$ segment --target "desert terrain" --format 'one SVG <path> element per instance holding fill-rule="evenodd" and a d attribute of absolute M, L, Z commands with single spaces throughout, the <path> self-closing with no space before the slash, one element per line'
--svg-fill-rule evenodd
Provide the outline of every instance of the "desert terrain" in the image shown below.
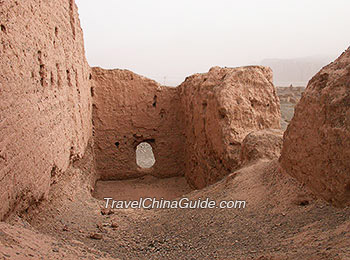
<path fill-rule="evenodd" d="M 202 190 L 181 190 L 185 185 L 177 180 L 159 180 L 157 184 L 154 179 L 124 181 L 124 189 L 129 189 L 129 193 L 119 189 L 121 185 L 117 184 L 114 191 L 104 190 L 106 195 L 118 199 L 137 199 L 137 197 L 160 196 L 171 198 L 182 195 L 192 199 L 208 197 L 218 201 L 230 199 L 247 200 L 247 206 L 243 209 L 105 209 L 105 201 L 94 198 L 89 191 L 75 188 L 80 180 L 69 181 L 65 188 L 59 187 L 53 192 L 52 199 L 6 221 L 11 225 L 2 224 L 2 258 L 8 259 L 194 259 L 348 259 L 350 255 L 350 213 L 348 208 L 338 209 L 317 198 L 292 178 L 281 173 L 277 161 L 261 160 L 230 175 L 223 180 Z M 77 172 L 84 171 L 80 169 L 73 169 Z"/>
<path fill-rule="evenodd" d="M 75 1 L 10 1 L 0 1 L 0 34 L 1 38 L 0 85 L 0 259 L 126 259 L 182 259 L 329 260 L 350 260 L 350 112 L 350 47 L 312 77 L 306 87 L 276 87 L 273 83 L 273 71 L 266 66 L 212 67 L 208 72 L 189 75 L 178 87 L 169 87 L 125 69 L 105 69 L 88 65 L 85 54 L 83 35 Z M 244 207 L 222 208 L 113 208 L 106 204 L 106 199 L 136 201 L 146 197 L 176 201 L 187 199 L 191 201 L 210 199 L 218 205 L 223 201 L 245 201 Z"/>
<path fill-rule="evenodd" d="M 277 157 L 254 160 L 216 183 L 202 189 L 191 188 L 184 177 L 159 178 L 148 175 L 138 178 L 113 181 L 98 181 L 93 190 L 88 188 L 86 177 L 94 169 L 93 150 L 91 146 L 82 159 L 78 160 L 68 169 L 64 179 L 52 187 L 49 199 L 32 206 L 27 210 L 10 216 L 2 226 L 1 254 L 3 259 L 272 259 L 348 259 L 350 255 L 350 212 L 348 208 L 336 208 L 316 196 L 306 187 L 281 171 Z M 170 199 L 180 199 L 184 197 L 191 199 L 208 198 L 218 201 L 232 199 L 245 200 L 248 205 L 243 209 L 106 209 L 104 197 L 122 200 L 136 200 L 140 198 L 151 197 Z M 295 104 L 299 101 L 303 88 L 279 87 L 277 91 L 281 104 L 281 121 L 287 125 L 293 114 Z M 145 149 L 141 155 L 140 162 L 149 165 L 152 158 Z"/>

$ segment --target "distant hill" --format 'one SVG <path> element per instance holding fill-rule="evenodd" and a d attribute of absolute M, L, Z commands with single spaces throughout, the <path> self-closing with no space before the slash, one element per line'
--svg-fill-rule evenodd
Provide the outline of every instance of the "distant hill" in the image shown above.
<path fill-rule="evenodd" d="M 273 70 L 274 78 L 274 84 L 277 86 L 289 86 L 291 83 L 295 86 L 306 86 L 309 80 L 324 66 L 328 64 L 332 61 L 332 58 L 323 56 L 311 56 L 313 57 L 308 57 L 292 59 L 266 59 L 261 62 L 261 65 L 268 66 Z"/>

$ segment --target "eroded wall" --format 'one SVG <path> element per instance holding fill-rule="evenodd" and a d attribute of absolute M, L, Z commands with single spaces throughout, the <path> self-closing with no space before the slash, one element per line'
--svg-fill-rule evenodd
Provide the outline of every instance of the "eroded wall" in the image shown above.
<path fill-rule="evenodd" d="M 224 68 L 214 67 L 208 73 L 191 75 L 178 87 L 184 111 L 185 129 L 186 140 L 185 145 L 185 175 L 190 185 L 196 188 L 202 188 L 219 180 L 239 167 L 240 163 L 241 143 L 246 135 L 253 131 L 269 128 L 280 128 L 280 107 L 279 100 L 272 82 L 272 72 L 270 68 L 259 66 L 235 68 Z"/>
<path fill-rule="evenodd" d="M 99 68 L 93 68 L 93 117 L 96 161 L 97 171 L 103 180 L 133 178 L 148 174 L 160 177 L 166 177 L 182 175 L 184 171 L 184 153 L 183 116 L 181 112 L 180 98 L 177 89 L 161 86 L 154 81 L 138 75 L 127 70 L 106 70 Z M 136 163 L 136 146 L 144 141 L 149 143 L 152 147 L 156 162 L 150 169 L 142 169 Z"/>
<path fill-rule="evenodd" d="M 126 70 L 105 70 L 98 68 L 90 69 L 85 58 L 83 37 L 74 0 L 44 1 L 35 0 L 23 1 L 0 1 L 0 34 L 1 38 L 0 89 L 0 199 L 3 203 L 0 209 L 0 220 L 13 210 L 23 209 L 47 196 L 51 185 L 55 184 L 71 163 L 82 156 L 92 135 L 94 124 L 95 158 L 100 179 L 121 179 L 138 177 L 147 174 L 162 177 L 184 175 L 193 187 L 200 188 L 215 182 L 238 167 L 241 142 L 250 131 L 268 128 L 279 128 L 279 103 L 272 82 L 272 72 L 265 67 L 248 67 L 232 69 L 214 68 L 207 73 L 193 75 L 177 88 L 164 87 L 153 81 Z M 142 142 L 147 142 L 152 146 L 156 162 L 150 169 L 142 169 L 136 165 L 136 146 Z"/>
<path fill-rule="evenodd" d="M 310 80 L 300 101 L 297 105 L 292 120 L 284 134 L 284 138 L 283 147 L 280 159 L 281 165 L 286 172 L 300 181 L 321 197 L 337 206 L 343 206 L 350 205 L 350 93 L 350 48 L 348 48 L 340 57 L 330 64 L 326 66 Z"/>
<path fill-rule="evenodd" d="M 187 78 L 183 84 L 176 88 L 170 88 L 162 86 L 155 82 L 126 70 L 105 70 L 98 68 L 93 68 L 93 116 L 96 162 L 98 172 L 102 179 L 121 179 L 138 177 L 145 174 L 150 174 L 161 177 L 167 177 L 179 175 L 185 175 L 190 185 L 195 188 L 202 188 L 217 181 L 237 168 L 240 163 L 241 142 L 246 135 L 252 131 L 268 128 L 279 128 L 280 115 L 279 101 L 272 83 L 272 73 L 270 69 L 263 67 L 244 67 L 235 69 L 221 68 L 214 68 L 204 74 L 196 74 Z M 141 169 L 137 166 L 135 151 L 138 144 L 146 140 L 153 147 L 156 163 L 151 169 Z"/>
<path fill-rule="evenodd" d="M 46 197 L 52 184 L 57 180 L 59 175 L 66 170 L 72 160 L 82 156 L 92 132 L 91 115 L 91 95 L 89 78 L 90 70 L 85 58 L 82 31 L 80 27 L 76 6 L 73 0 L 43 1 L 36 0 L 16 1 L 5 0 L 0 2 L 0 37 L 1 41 L 0 50 L 0 183 L 0 220 L 11 210 L 25 208 L 31 203 Z"/>

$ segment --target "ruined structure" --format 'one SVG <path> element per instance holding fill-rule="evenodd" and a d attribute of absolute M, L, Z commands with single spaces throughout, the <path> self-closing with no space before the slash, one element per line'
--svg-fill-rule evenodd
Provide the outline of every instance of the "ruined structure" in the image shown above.
<path fill-rule="evenodd" d="M 85 58 L 83 37 L 74 0 L 48 2 L 30 1 L 1 1 L 1 14 L 0 110 L 0 198 L 3 203 L 0 209 L 0 219 L 5 218 L 12 210 L 22 210 L 48 196 L 51 186 L 58 182 L 72 163 L 83 156 L 90 140 L 94 145 L 96 167 L 99 178 L 104 180 L 133 178 L 148 174 L 159 177 L 184 176 L 193 188 L 202 188 L 219 180 L 239 166 L 241 143 L 244 137 L 252 131 L 268 128 L 279 128 L 279 103 L 272 81 L 272 73 L 270 69 L 258 66 L 235 68 L 212 68 L 208 73 L 191 75 L 177 88 L 162 87 L 154 81 L 125 70 L 105 70 L 98 68 L 90 69 Z M 136 165 L 135 148 L 142 142 L 147 142 L 152 146 L 156 162 L 152 167 L 144 169 Z M 91 171 L 91 184 L 96 179 Z"/>
<path fill-rule="evenodd" d="M 8 212 L 14 209 L 22 209 L 48 195 L 51 184 L 56 181 L 59 175 L 66 170 L 71 161 L 82 156 L 91 136 L 92 130 L 91 118 L 92 102 L 89 79 L 90 75 L 90 69 L 85 58 L 83 37 L 74 0 L 62 1 L 0 1 L 0 36 L 1 40 L 0 51 L 0 162 L 0 219 L 4 218 Z"/>
<path fill-rule="evenodd" d="M 197 188 L 202 188 L 221 179 L 226 175 L 232 172 L 239 166 L 241 146 L 244 137 L 252 131 L 269 128 L 280 128 L 280 105 L 272 81 L 272 71 L 268 68 L 260 66 L 251 66 L 238 68 L 224 68 L 214 67 L 207 73 L 194 75 L 188 78 L 179 87 L 180 95 L 184 112 L 184 121 L 186 138 L 185 149 L 185 177 L 191 185 Z"/>
<path fill-rule="evenodd" d="M 125 70 L 105 70 L 98 68 L 93 68 L 93 114 L 96 163 L 97 171 L 104 180 L 133 178 L 148 174 L 160 177 L 170 177 L 184 174 L 190 185 L 196 188 L 202 188 L 219 180 L 239 166 L 241 142 L 248 133 L 254 130 L 270 128 L 279 128 L 280 113 L 278 100 L 272 81 L 272 71 L 264 67 L 254 66 L 238 68 L 213 68 L 207 73 L 194 75 L 187 78 L 183 84 L 176 88 L 164 87 L 153 81 Z M 156 161 L 154 166 L 149 169 L 143 169 L 137 166 L 135 150 L 137 145 L 142 142 L 147 142 L 152 146 Z"/>
<path fill-rule="evenodd" d="M 247 135 L 242 142 L 241 148 L 240 161 L 241 166 L 254 162 L 260 159 L 265 159 L 270 160 L 279 158 L 282 147 L 283 139 L 283 131 L 275 129 L 268 129 L 264 130 L 252 132 Z"/>
<path fill-rule="evenodd" d="M 97 171 L 104 180 L 133 178 L 148 174 L 160 177 L 166 177 L 182 175 L 184 170 L 183 166 L 184 154 L 183 116 L 180 109 L 180 98 L 177 89 L 161 86 L 156 82 L 126 70 L 106 70 L 98 68 L 93 68 L 93 114 L 96 163 Z M 151 169 L 142 169 L 136 165 L 136 146 L 142 142 L 148 142 L 152 147 L 156 162 Z"/>
<path fill-rule="evenodd" d="M 350 164 L 350 53 L 350 47 L 337 60 L 325 67 L 311 79 L 300 101 L 296 107 L 295 114 L 284 135 L 284 140 L 282 154 L 280 160 L 281 164 L 285 171 L 305 184 L 322 197 L 336 205 L 350 205 L 350 176 L 349 174 Z"/>
<path fill-rule="evenodd" d="M 89 67 L 85 58 L 82 33 L 74 0 L 43 1 L 39 0 L 14 1 L 0 0 L 0 259 L 187 259 L 190 254 L 193 259 L 350 259 L 350 210 L 337 209 L 313 195 L 308 188 L 337 205 L 350 205 L 350 91 L 350 48 L 337 60 L 318 73 L 311 81 L 296 110 L 295 116 L 285 135 L 280 163 L 275 158 L 279 156 L 282 140 L 279 128 L 280 106 L 272 80 L 272 73 L 269 68 L 258 66 L 234 68 L 212 68 L 209 72 L 190 76 L 178 87 L 170 88 L 126 70 L 107 70 Z M 247 209 L 233 207 L 221 208 L 146 210 L 132 210 L 132 206 L 124 210 L 105 208 L 104 196 L 114 197 L 116 186 L 119 193 L 116 199 L 129 201 L 152 196 L 174 199 L 184 194 L 192 202 L 207 198 L 211 201 L 247 203 Z M 152 147 L 155 157 L 142 168 L 136 161 L 137 148 L 141 144 Z M 291 89 L 292 97 L 287 90 L 281 102 L 288 105 L 302 92 Z M 111 180 L 130 179 L 126 181 L 101 182 L 99 196 L 92 197 L 96 179 Z M 215 182 L 207 189 L 192 191 L 192 188 L 200 189 Z M 156 191 L 152 191 L 157 185 L 162 186 Z M 171 176 L 179 177 L 159 180 Z M 216 182 L 229 174 L 223 181 Z"/>

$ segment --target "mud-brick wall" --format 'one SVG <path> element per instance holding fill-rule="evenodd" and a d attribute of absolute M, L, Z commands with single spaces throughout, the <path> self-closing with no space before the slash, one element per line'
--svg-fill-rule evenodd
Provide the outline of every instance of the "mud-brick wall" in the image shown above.
<path fill-rule="evenodd" d="M 323 68 L 310 80 L 300 101 L 297 105 L 292 120 L 284 134 L 283 147 L 281 154 L 280 161 L 281 165 L 285 172 L 289 174 L 308 187 L 316 194 L 334 205 L 339 207 L 350 206 L 350 46 L 342 55 L 333 62 Z"/>
<path fill-rule="evenodd" d="M 72 159 L 82 156 L 92 132 L 91 119 L 92 110 L 90 80 L 90 69 L 85 58 L 83 40 L 83 36 L 78 17 L 77 8 L 73 0 L 42 1 L 38 0 L 17 1 L 3 0 L 0 4 L 0 137 L 0 219 L 4 218 L 11 210 L 24 208 L 47 195 L 51 184 L 67 167 Z"/>
<path fill-rule="evenodd" d="M 126 70 L 106 70 L 99 68 L 93 68 L 93 117 L 96 163 L 97 171 L 101 179 L 121 179 L 138 177 L 146 174 L 150 174 L 159 177 L 166 177 L 184 175 L 184 153 L 183 114 L 181 108 L 180 98 L 177 89 L 161 86 L 156 82 Z M 142 142 L 148 142 L 152 147 L 156 162 L 150 169 L 142 169 L 136 165 L 136 146 Z"/>
<path fill-rule="evenodd" d="M 250 66 L 237 68 L 224 68 L 214 67 L 208 73 L 191 75 L 178 88 L 182 103 L 185 126 L 185 176 L 191 186 L 198 188 L 202 188 L 219 180 L 236 169 L 240 166 L 240 159 L 241 143 L 246 135 L 253 131 L 268 128 L 280 128 L 280 104 L 272 80 L 272 69 L 260 66 Z"/>

